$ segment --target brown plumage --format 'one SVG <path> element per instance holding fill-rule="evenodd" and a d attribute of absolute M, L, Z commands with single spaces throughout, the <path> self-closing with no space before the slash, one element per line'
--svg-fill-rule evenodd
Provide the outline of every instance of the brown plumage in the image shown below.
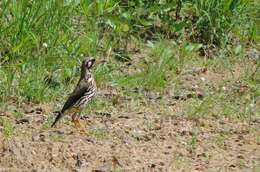
<path fill-rule="evenodd" d="M 91 99 L 92 100 L 95 95 L 97 91 L 97 89 L 95 81 L 93 76 L 90 71 L 95 61 L 95 59 L 88 60 L 86 59 L 82 62 L 81 69 L 81 75 L 77 85 L 76 86 L 74 90 L 70 95 L 64 105 L 61 111 L 57 112 L 57 116 L 55 120 L 51 126 L 55 126 L 57 122 L 61 119 L 61 117 L 68 114 L 72 115 L 72 121 L 75 123 L 76 127 L 80 127 L 82 128 L 79 122 L 79 115 L 83 109 L 88 103 Z"/>

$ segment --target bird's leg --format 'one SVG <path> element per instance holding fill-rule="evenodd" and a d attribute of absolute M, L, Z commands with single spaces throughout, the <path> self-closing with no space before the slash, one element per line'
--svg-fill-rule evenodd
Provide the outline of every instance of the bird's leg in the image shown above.
<path fill-rule="evenodd" d="M 77 113 L 76 113 L 72 115 L 72 121 L 77 129 L 79 130 L 81 134 L 87 134 L 87 133 L 84 128 L 81 124 L 78 117 Z"/>

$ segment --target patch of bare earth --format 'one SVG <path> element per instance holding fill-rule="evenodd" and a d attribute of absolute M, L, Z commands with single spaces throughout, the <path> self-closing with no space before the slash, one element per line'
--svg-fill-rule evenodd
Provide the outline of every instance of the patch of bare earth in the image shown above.
<path fill-rule="evenodd" d="M 162 111 L 151 108 L 143 108 L 139 111 L 129 112 L 122 109 L 118 109 L 109 114 L 101 115 L 92 114 L 81 120 L 89 131 L 89 136 L 79 134 L 73 126 L 63 120 L 56 129 L 43 128 L 44 122 L 49 114 L 43 110 L 41 112 L 33 110 L 25 114 L 23 122 L 15 121 L 15 135 L 9 139 L 5 139 L 1 132 L 0 163 L 1 170 L 8 171 L 26 171 L 30 170 L 39 171 L 109 171 L 113 170 L 134 171 L 249 171 L 256 170 L 259 166 L 260 158 L 259 137 L 260 125 L 256 123 L 250 124 L 226 118 L 220 119 L 209 118 L 192 120 L 187 118 L 169 113 L 165 114 Z"/>

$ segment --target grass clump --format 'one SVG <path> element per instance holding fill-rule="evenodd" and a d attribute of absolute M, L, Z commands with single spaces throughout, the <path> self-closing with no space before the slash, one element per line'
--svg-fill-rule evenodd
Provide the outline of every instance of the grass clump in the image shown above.
<path fill-rule="evenodd" d="M 151 61 L 147 62 L 148 64 L 144 65 L 142 71 L 136 73 L 129 76 L 123 77 L 118 80 L 118 84 L 125 87 L 132 88 L 141 88 L 149 90 L 152 90 L 163 91 L 166 86 L 167 80 L 167 75 L 175 74 L 174 73 L 174 69 L 176 69 L 176 66 L 174 62 L 174 58 L 173 53 L 171 49 L 171 46 L 167 45 L 167 42 L 160 42 L 158 43 L 151 46 L 153 46 L 151 50 L 152 51 L 151 55 L 152 57 Z"/>
<path fill-rule="evenodd" d="M 102 128 L 99 128 L 95 129 L 91 131 L 91 135 L 98 139 L 103 139 L 107 137 L 108 137 L 109 133 L 107 130 L 108 129 Z"/>
<path fill-rule="evenodd" d="M 112 106 L 112 102 L 104 100 L 105 99 L 95 99 L 89 103 L 87 107 L 82 113 L 82 114 L 86 114 L 87 115 L 94 111 L 109 111 L 109 110 Z"/>
<path fill-rule="evenodd" d="M 12 124 L 10 120 L 6 119 L 2 119 L 1 122 L 2 122 L 3 130 L 3 134 L 5 138 L 11 138 L 13 137 L 15 133 L 15 129 Z"/>

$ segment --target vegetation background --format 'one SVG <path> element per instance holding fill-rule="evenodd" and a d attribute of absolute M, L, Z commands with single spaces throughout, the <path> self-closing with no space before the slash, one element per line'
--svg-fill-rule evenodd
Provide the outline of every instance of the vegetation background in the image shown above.
<path fill-rule="evenodd" d="M 62 1 L 50 0 L 1 0 L 0 5 L 0 118 L 1 133 L 5 141 L 20 136 L 19 121 L 26 119 L 31 123 L 27 110 L 39 106 L 51 109 L 48 114 L 41 111 L 46 118 L 41 124 L 47 131 L 52 120 L 51 111 L 58 110 L 79 78 L 79 62 L 90 55 L 98 60 L 94 71 L 99 90 L 101 96 L 91 103 L 84 113 L 112 114 L 116 116 L 123 111 L 136 114 L 141 109 L 147 108 L 151 113 L 157 113 L 156 110 L 176 116 L 186 120 L 210 119 L 233 119 L 228 123 L 236 125 L 236 120 L 245 124 L 257 134 L 252 136 L 255 144 L 259 145 L 260 77 L 259 69 L 260 35 L 260 0 L 254 0 L 117 0 L 66 0 Z M 110 131 L 105 127 L 92 130 L 92 136 L 110 140 L 105 137 Z M 192 145 L 188 149 L 195 149 L 197 135 L 192 135 L 187 145 Z M 259 159 L 250 161 L 248 168 L 253 169 L 259 168 Z M 221 135 L 217 142 L 224 142 L 228 137 Z M 171 106 L 175 106 L 173 111 L 167 111 Z M 229 168 L 245 168 L 241 165 Z M 152 125 L 148 120 L 148 129 Z M 63 141 L 55 137 L 57 142 Z"/>

